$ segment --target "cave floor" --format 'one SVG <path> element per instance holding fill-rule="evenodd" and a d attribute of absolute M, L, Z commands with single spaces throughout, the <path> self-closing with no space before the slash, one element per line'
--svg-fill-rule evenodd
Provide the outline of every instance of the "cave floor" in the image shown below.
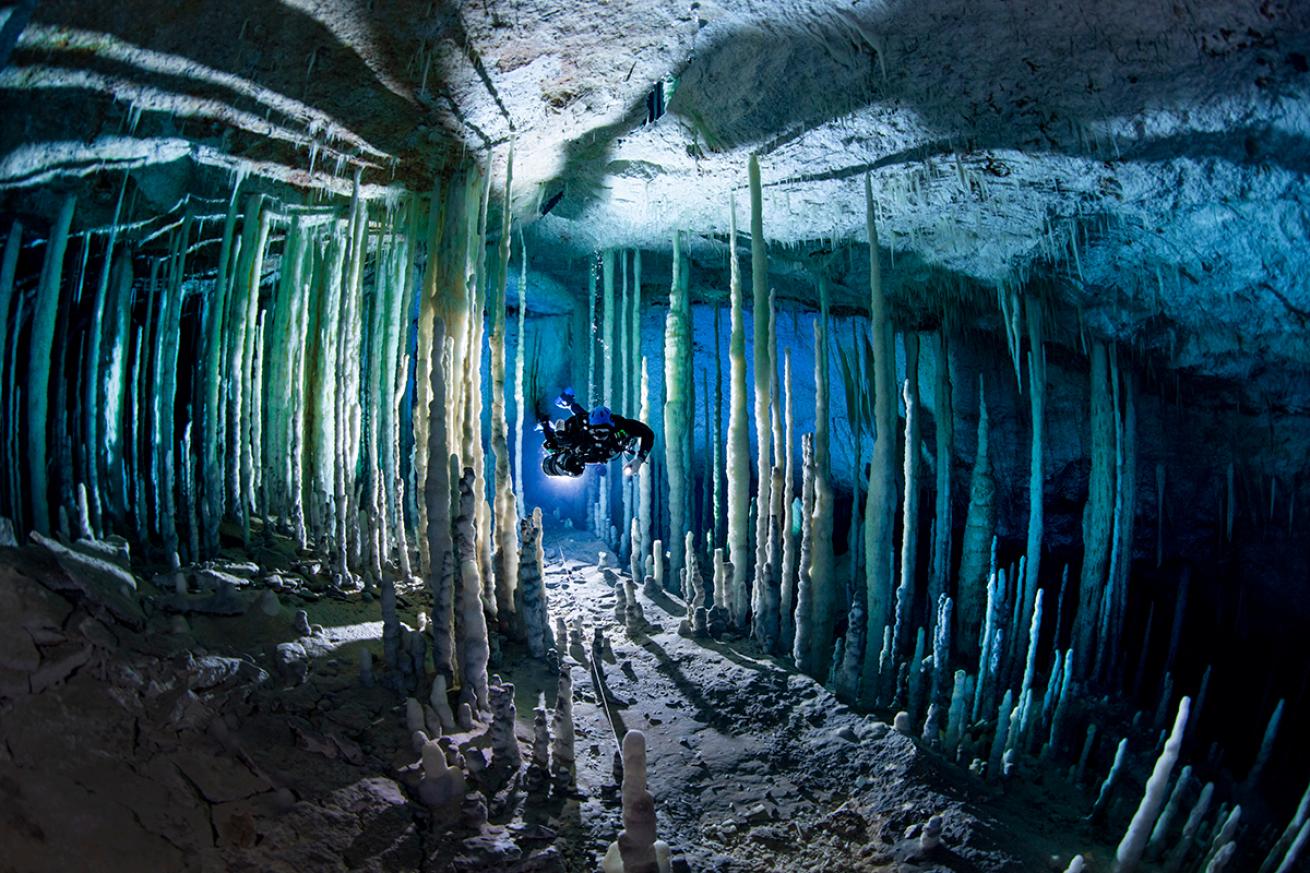
<path fill-rule="evenodd" d="M 603 545 L 584 533 L 547 523 L 545 580 L 551 613 L 585 628 L 567 647 L 575 688 L 577 791 L 550 795 L 517 781 L 490 797 L 488 824 L 434 819 L 415 799 L 420 773 L 399 693 L 359 683 L 359 648 L 382 654 L 380 612 L 376 601 L 332 590 L 322 566 L 284 547 L 227 551 L 228 565 L 250 560 L 249 583 L 238 592 L 241 615 L 188 614 L 186 626 L 159 607 L 178 598 L 143 582 L 149 608 L 141 627 L 114 620 L 89 595 L 68 591 L 59 566 L 37 547 L 2 551 L 0 638 L 7 640 L 0 685 L 0 829 L 0 871 L 135 870 L 184 871 L 592 871 L 621 825 L 612 764 L 616 740 L 589 666 L 592 628 L 602 627 L 610 644 L 601 664 L 616 728 L 644 730 L 660 837 L 671 845 L 677 869 L 735 871 L 1040 870 L 1077 851 L 1107 857 L 1104 839 L 1081 820 L 1088 801 L 1059 778 L 1016 780 L 1002 790 L 945 763 L 877 718 L 852 712 L 818 684 L 759 652 L 750 640 L 695 640 L 676 633 L 686 607 L 675 596 L 638 594 L 649 628 L 631 635 L 614 619 L 614 593 L 595 564 Z M 491 671 L 514 683 L 519 735 L 526 757 L 531 746 L 533 707 L 554 702 L 554 683 L 545 664 L 515 646 L 494 657 Z M 308 672 L 303 683 L 278 658 L 277 645 L 291 641 L 304 647 Z M 428 594 L 421 587 L 399 592 L 400 619 L 413 628 Z M 943 846 L 920 851 L 917 832 L 932 814 L 944 817 Z M 451 738 L 465 750 L 490 748 L 484 724 Z M 305 608 L 315 631 L 303 637 L 293 629 L 293 613 Z M 312 584 L 283 586 L 275 604 L 267 591 L 295 576 Z"/>

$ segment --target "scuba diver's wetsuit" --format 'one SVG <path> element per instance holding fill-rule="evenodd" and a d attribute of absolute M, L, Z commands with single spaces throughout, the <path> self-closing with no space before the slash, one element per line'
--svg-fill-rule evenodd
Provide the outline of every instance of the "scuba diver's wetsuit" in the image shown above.
<path fill-rule="evenodd" d="M 607 407 L 602 406 L 590 411 L 578 404 L 572 390 L 566 388 L 557 401 L 557 405 L 573 414 L 561 424 L 553 422 L 543 414 L 538 415 L 544 437 L 545 456 L 542 461 L 542 469 L 549 476 L 579 477 L 587 464 L 604 464 L 626 453 L 633 452 L 636 442 L 635 457 L 625 468 L 625 473 L 631 475 L 649 455 L 654 441 L 653 431 L 643 422 L 613 414 Z"/>

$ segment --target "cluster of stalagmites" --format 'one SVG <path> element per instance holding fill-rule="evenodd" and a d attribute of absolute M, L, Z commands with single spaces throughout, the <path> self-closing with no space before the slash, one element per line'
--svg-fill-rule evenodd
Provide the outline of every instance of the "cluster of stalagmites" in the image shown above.
<path fill-rule="evenodd" d="M 412 697 L 405 700 L 406 725 L 412 736 L 414 751 L 420 755 L 417 791 L 420 800 L 432 810 L 434 821 L 444 827 L 461 822 L 474 828 L 484 822 L 488 804 L 503 806 L 507 801 L 505 792 L 571 792 L 576 779 L 572 706 L 572 680 L 567 666 L 558 674 L 557 695 L 551 716 L 543 702 L 534 710 L 532 747 L 526 763 L 515 730 L 517 718 L 513 685 L 493 676 L 488 687 L 490 710 L 473 712 L 467 702 L 459 704 L 459 714 L 453 713 L 443 676 L 435 677 L 427 705 Z"/>

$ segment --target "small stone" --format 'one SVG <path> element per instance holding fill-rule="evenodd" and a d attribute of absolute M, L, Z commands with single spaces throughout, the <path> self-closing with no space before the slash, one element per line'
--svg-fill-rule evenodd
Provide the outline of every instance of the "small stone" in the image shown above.
<path fill-rule="evenodd" d="M 308 619 L 307 610 L 300 609 L 295 611 L 295 616 L 293 622 L 294 629 L 299 636 L 308 636 L 312 635 L 312 629 Z"/>

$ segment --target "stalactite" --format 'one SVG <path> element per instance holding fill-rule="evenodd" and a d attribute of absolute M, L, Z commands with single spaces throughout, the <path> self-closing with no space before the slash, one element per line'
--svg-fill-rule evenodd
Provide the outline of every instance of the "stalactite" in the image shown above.
<path fill-rule="evenodd" d="M 506 293 L 512 243 L 511 208 L 513 153 L 511 148 L 507 161 L 500 243 L 500 262 L 497 278 L 488 301 L 491 323 L 489 335 L 491 390 L 491 449 L 493 466 L 494 496 L 493 520 L 494 530 L 493 572 L 498 615 L 505 621 L 510 621 L 515 609 L 515 591 L 520 575 L 519 567 L 520 557 L 517 530 L 517 510 L 511 473 L 507 423 L 505 411 L 505 365 Z"/>
<path fill-rule="evenodd" d="M 875 445 L 870 469 L 864 533 L 865 571 L 865 615 L 859 617 L 866 622 L 862 662 L 847 642 L 847 689 L 854 689 L 857 668 L 859 679 L 859 699 L 871 703 L 877 692 L 882 630 L 890 624 L 893 592 L 892 575 L 892 543 L 895 506 L 894 479 L 894 459 L 895 455 L 894 352 L 885 296 L 883 292 L 871 180 L 865 175 L 866 221 L 870 263 L 870 329 L 872 336 L 872 365 L 874 372 L 874 417 Z M 852 606 L 853 628 L 856 609 Z"/>
<path fill-rule="evenodd" d="M 690 529 L 690 518 L 688 512 L 692 471 L 686 439 L 694 414 L 688 390 L 691 370 L 691 334 L 688 288 L 687 263 L 681 252 L 681 234 L 675 232 L 672 244 L 673 275 L 665 327 L 664 356 L 665 390 L 664 415 L 664 441 L 669 489 L 669 517 L 671 533 L 669 579 L 677 580 L 684 564 L 682 533 Z"/>
<path fill-rule="evenodd" d="M 984 381 L 980 375 L 977 438 L 977 446 L 971 478 L 969 502 L 962 539 L 960 567 L 957 585 L 956 644 L 961 653 L 972 654 L 974 642 L 978 639 L 983 616 L 990 551 L 994 526 L 994 504 L 995 488 L 989 451 L 988 419 Z"/>
<path fill-rule="evenodd" d="M 1097 610 L 1106 581 L 1114 498 L 1113 493 L 1114 484 L 1111 466 L 1114 454 L 1114 411 L 1110 402 L 1108 360 L 1104 343 L 1094 343 L 1091 348 L 1090 367 L 1091 379 L 1090 442 L 1091 471 L 1089 475 L 1089 494 L 1083 517 L 1084 556 L 1079 588 L 1079 604 L 1074 633 L 1074 646 L 1080 667 L 1090 674 L 1094 670 L 1097 641 Z"/>
<path fill-rule="evenodd" d="M 748 533 L 750 493 L 749 444 L 747 425 L 746 363 L 743 300 L 736 244 L 736 212 L 734 202 L 730 207 L 729 261 L 730 273 L 731 332 L 729 346 L 730 376 L 730 403 L 726 458 L 727 500 L 727 533 L 728 555 L 733 568 L 729 596 L 720 600 L 722 593 L 716 588 L 716 600 L 730 608 L 733 622 L 740 630 L 745 628 L 749 617 L 748 576 L 750 569 Z"/>
<path fill-rule="evenodd" d="M 751 257 L 753 304 L 753 347 L 754 415 L 757 443 L 756 539 L 753 584 L 756 590 L 767 585 L 772 571 L 768 563 L 768 534 L 772 456 L 771 440 L 772 422 L 770 407 L 772 398 L 773 354 L 768 342 L 770 313 L 766 245 L 763 233 L 762 198 L 758 156 L 751 155 L 748 166 L 751 212 Z M 733 555 L 734 566 L 738 558 Z"/>
<path fill-rule="evenodd" d="M 934 388 L 936 491 L 928 590 L 929 602 L 936 603 L 947 591 L 951 573 L 953 523 L 952 500 L 952 467 L 954 452 L 954 419 L 952 407 L 952 385 L 950 379 L 950 349 L 945 326 L 935 334 L 935 371 Z"/>
<path fill-rule="evenodd" d="M 70 193 L 62 201 L 57 216 L 52 224 L 33 312 L 26 389 L 28 434 L 27 459 L 31 473 L 31 496 L 33 527 L 39 534 L 48 535 L 51 530 L 47 469 L 49 384 L 52 359 L 56 352 L 54 338 L 62 279 L 63 261 L 76 200 Z"/>

